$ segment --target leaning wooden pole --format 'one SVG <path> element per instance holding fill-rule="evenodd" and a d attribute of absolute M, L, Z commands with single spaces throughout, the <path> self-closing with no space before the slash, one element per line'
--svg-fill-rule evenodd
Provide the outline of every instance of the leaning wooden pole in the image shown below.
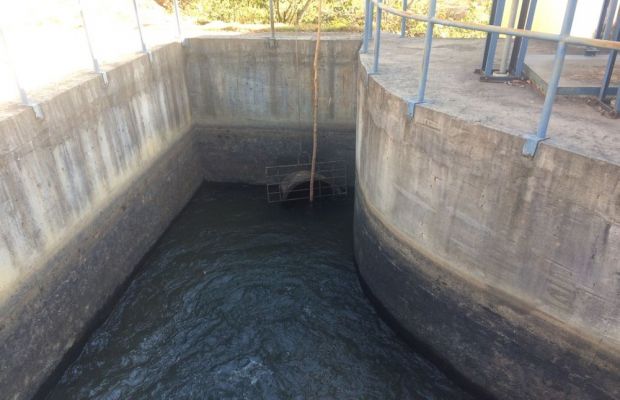
<path fill-rule="evenodd" d="M 309 199 L 310 203 L 314 201 L 314 189 L 316 170 L 316 165 L 318 141 L 318 118 L 319 96 L 319 62 L 320 48 L 321 30 L 322 8 L 322 0 L 318 0 L 318 20 L 316 38 L 316 44 L 314 57 L 313 70 L 314 74 L 313 79 L 314 86 L 313 95 L 313 110 L 312 153 L 310 179 Z"/>

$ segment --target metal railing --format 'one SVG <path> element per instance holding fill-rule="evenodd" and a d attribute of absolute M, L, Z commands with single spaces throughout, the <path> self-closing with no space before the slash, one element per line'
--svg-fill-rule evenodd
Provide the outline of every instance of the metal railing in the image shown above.
<path fill-rule="evenodd" d="M 34 112 L 36 117 L 40 119 L 44 118 L 40 105 L 30 97 L 20 79 L 11 53 L 3 31 L 2 26 L 0 26 L 0 51 L 4 53 L 13 80 L 20 97 L 21 104 L 30 107 Z M 76 5 L 79 9 L 81 19 L 84 33 L 91 59 L 94 72 L 101 76 L 104 84 L 108 85 L 108 78 L 106 72 L 102 69 L 100 60 L 96 55 L 91 39 L 87 18 L 87 14 L 84 9 L 82 0 L 77 0 Z M 132 0 L 134 14 L 142 52 L 148 55 L 150 61 L 152 61 L 152 55 L 144 38 L 143 27 L 140 17 L 140 12 L 136 0 Z M 178 0 L 173 0 L 173 7 L 175 15 L 178 41 L 184 42 L 184 38 L 182 32 Z"/>
<path fill-rule="evenodd" d="M 494 6 L 498 7 L 493 24 L 483 24 L 442 19 L 435 16 L 437 0 L 429 0 L 429 9 L 427 15 L 421 15 L 406 11 L 407 7 L 407 0 L 403 0 L 403 10 L 388 6 L 380 0 L 366 0 L 365 15 L 365 23 L 361 53 L 367 53 L 372 36 L 373 13 L 376 7 L 376 14 L 373 62 L 370 74 L 377 74 L 379 70 L 382 14 L 384 11 L 394 15 L 402 17 L 401 30 L 401 36 L 405 36 L 406 20 L 412 20 L 427 23 L 421 69 L 421 73 L 417 97 L 409 102 L 409 113 L 412 117 L 415 112 L 415 106 L 425 102 L 425 92 L 427 84 L 433 36 L 433 29 L 436 24 L 451 27 L 490 33 L 490 46 L 496 46 L 499 34 L 524 39 L 536 39 L 556 42 L 557 44 L 551 77 L 549 81 L 541 114 L 536 132 L 527 136 L 523 149 L 523 155 L 534 156 L 539 143 L 547 138 L 547 132 L 554 102 L 556 97 L 568 45 L 580 45 L 612 50 L 610 56 L 615 62 L 615 56 L 620 48 L 620 42 L 611 40 L 594 39 L 570 36 L 578 0 L 567 0 L 567 5 L 560 33 L 556 34 L 531 31 L 531 17 L 526 29 L 500 26 L 504 8 L 505 0 L 497 0 Z M 491 59 L 486 61 L 484 66 L 487 73 L 492 71 L 493 60 L 491 55 Z M 620 88 L 616 96 L 616 108 L 620 108 Z M 494 47 L 488 54 L 495 55 Z M 617 23 L 620 25 L 620 17 Z"/>
<path fill-rule="evenodd" d="M 15 66 L 12 59 L 8 45 L 6 41 L 2 27 L 0 27 L 0 46 L 5 53 L 9 69 L 17 90 L 19 94 L 20 98 L 22 104 L 32 108 L 37 118 L 41 119 L 44 117 L 41 109 L 40 105 L 32 100 L 27 93 L 22 84 L 20 80 Z"/>

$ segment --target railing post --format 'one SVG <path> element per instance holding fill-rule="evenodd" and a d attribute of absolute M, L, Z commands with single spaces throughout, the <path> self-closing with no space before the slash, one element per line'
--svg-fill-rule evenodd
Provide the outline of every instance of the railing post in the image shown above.
<path fill-rule="evenodd" d="M 500 66 L 499 73 L 502 74 L 506 74 L 508 69 L 509 56 L 513 40 L 513 36 L 509 35 L 506 35 Z M 519 0 L 512 0 L 511 8 L 509 18 L 508 27 L 513 29 L 516 21 L 517 12 L 519 4 Z"/>
<path fill-rule="evenodd" d="M 539 142 L 545 139 L 554 101 L 556 97 L 560 78 L 566 54 L 567 46 L 566 39 L 570 34 L 577 4 L 577 0 L 568 0 L 561 31 L 561 38 L 558 45 L 554 61 L 552 75 L 548 85 L 542 112 L 537 129 L 536 136 L 533 135 L 527 138 L 523 148 L 523 154 L 527 156 L 534 156 L 536 152 Z"/>
<path fill-rule="evenodd" d="M 271 40 L 270 44 L 273 45 L 275 44 L 275 32 L 274 11 L 274 5 L 273 0 L 269 0 L 270 21 L 271 38 L 269 39 Z"/>
<path fill-rule="evenodd" d="M 407 18 L 406 17 L 402 17 L 401 22 L 401 32 L 400 37 L 403 38 L 406 36 L 407 20 Z M 408 2 L 407 0 L 403 0 L 402 10 L 405 12 L 407 11 L 408 6 Z"/>
<path fill-rule="evenodd" d="M 361 53 L 367 53 L 368 51 L 369 43 L 371 38 L 372 24 L 372 11 L 374 7 L 374 3 L 370 0 L 365 0 L 365 21 L 364 26 L 363 41 Z"/>
<path fill-rule="evenodd" d="M 36 118 L 40 119 L 44 118 L 42 110 L 39 104 L 31 100 L 28 95 L 21 83 L 11 56 L 9 48 L 5 38 L 3 30 L 0 25 L 0 47 L 3 47 L 5 52 L 7 63 L 11 74 L 15 83 L 18 92 L 20 97 L 21 103 L 32 108 L 35 114 Z"/>
<path fill-rule="evenodd" d="M 382 10 L 380 6 L 383 0 L 378 0 L 377 9 L 377 16 L 375 33 L 375 37 L 374 56 L 372 74 L 378 74 L 378 68 L 380 49 L 380 45 L 381 37 L 380 39 L 381 32 Z"/>
<path fill-rule="evenodd" d="M 608 104 L 604 101 L 608 95 L 609 88 L 617 57 L 618 51 L 616 50 L 611 50 L 608 57 L 604 75 L 598 97 L 599 102 L 603 105 L 604 108 L 608 108 Z M 617 14 L 617 20 L 619 22 L 614 30 L 611 40 L 620 41 L 620 8 Z M 616 96 L 616 103 L 614 111 L 609 107 L 608 111 L 613 111 L 612 115 L 615 117 L 620 116 L 620 90 L 618 90 Z"/>
<path fill-rule="evenodd" d="M 483 74 L 485 69 L 491 38 L 491 34 L 487 33 L 486 35 L 484 51 L 482 61 L 482 65 L 480 69 L 480 73 Z M 497 6 L 497 1 L 493 0 L 491 5 L 490 16 L 488 25 L 492 25 L 495 19 L 496 10 Z"/>
<path fill-rule="evenodd" d="M 184 40 L 181 24 L 179 7 L 178 2 L 178 0 L 174 0 L 173 2 L 175 14 L 176 23 L 178 40 L 182 43 Z"/>
<path fill-rule="evenodd" d="M 620 116 L 620 87 L 618 87 L 616 97 L 615 108 L 615 112 L 616 116 Z"/>
<path fill-rule="evenodd" d="M 370 27 L 369 34 L 369 38 L 371 39 L 373 38 L 372 23 L 373 19 L 374 21 L 374 12 L 375 8 L 374 3 L 371 2 L 370 13 L 371 29 Z"/>
<path fill-rule="evenodd" d="M 522 37 L 517 56 L 513 72 L 515 76 L 521 78 L 523 75 L 525 57 L 526 55 L 529 42 L 529 38 Z M 527 16 L 524 28 L 526 30 L 532 30 L 533 21 L 537 4 L 537 0 L 530 0 L 529 8 L 527 12 Z"/>
<path fill-rule="evenodd" d="M 82 0 L 78 0 L 78 4 L 80 9 L 80 14 L 88 47 L 93 65 L 94 72 L 101 76 L 105 85 L 108 85 L 108 80 L 107 73 L 102 70 L 93 48 L 88 28 L 87 22 L 84 11 Z"/>
<path fill-rule="evenodd" d="M 616 18 L 616 27 L 609 38 L 608 28 L 610 31 L 614 21 L 613 17 L 614 11 L 616 11 L 618 0 L 612 0 L 608 10 L 608 17 L 603 38 L 609 40 L 620 41 L 620 8 L 618 8 Z M 599 95 L 599 101 L 604 102 L 607 91 L 611 82 L 611 75 L 615 65 L 618 52 L 617 50 L 611 50 L 609 54 L 602 85 Z M 620 116 L 620 87 L 619 87 L 616 94 L 615 109 L 612 114 L 616 117 Z"/>
<path fill-rule="evenodd" d="M 484 63 L 484 75 L 490 77 L 493 73 L 493 66 L 499 35 L 498 33 L 491 33 L 490 38 L 488 45 L 488 50 L 486 59 Z M 492 25 L 501 26 L 505 5 L 505 0 L 496 0 L 496 7 Z"/>
<path fill-rule="evenodd" d="M 599 39 L 603 38 L 603 30 L 606 19 L 606 16 L 608 12 L 610 0 L 603 0 L 603 4 L 602 5 L 596 30 L 594 36 L 594 38 Z"/>
<path fill-rule="evenodd" d="M 612 37 L 614 19 L 614 15 L 618 4 L 618 0 L 611 0 L 607 10 L 607 17 L 603 34 L 602 33 L 602 38 L 608 40 L 613 40 Z M 620 20 L 616 23 L 620 24 Z"/>
<path fill-rule="evenodd" d="M 150 61 L 152 61 L 152 56 L 145 42 L 143 33 L 142 28 L 138 7 L 136 1 L 137 0 L 132 0 L 133 2 L 134 11 L 138 30 L 141 44 L 142 52 L 148 55 Z"/>
<path fill-rule="evenodd" d="M 429 0 L 429 9 L 428 16 L 430 20 L 427 23 L 424 52 L 422 60 L 421 75 L 418 89 L 417 98 L 410 102 L 409 103 L 409 108 L 408 113 L 410 117 L 413 117 L 415 112 L 415 105 L 425 102 L 425 93 L 427 84 L 430 61 L 430 56 L 432 47 L 432 43 L 434 24 L 431 20 L 435 17 L 436 9 L 436 0 Z"/>

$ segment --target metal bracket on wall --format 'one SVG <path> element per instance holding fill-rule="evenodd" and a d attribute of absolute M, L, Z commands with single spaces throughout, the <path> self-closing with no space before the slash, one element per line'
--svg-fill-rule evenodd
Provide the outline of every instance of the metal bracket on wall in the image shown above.
<path fill-rule="evenodd" d="M 30 102 L 27 104 L 26 105 L 32 109 L 37 119 L 44 119 L 44 114 L 41 107 L 39 103 L 34 102 Z"/>
<path fill-rule="evenodd" d="M 549 138 L 545 137 L 546 138 L 541 138 L 536 135 L 529 135 L 524 138 L 526 139 L 523 147 L 522 154 L 529 157 L 534 157 L 535 154 L 537 150 L 539 143 Z"/>
<path fill-rule="evenodd" d="M 425 99 L 424 101 L 420 101 L 416 98 L 413 99 L 407 101 L 407 114 L 409 118 L 413 118 L 415 115 L 416 106 L 418 105 L 425 104 L 429 104 L 433 102 Z"/>
<path fill-rule="evenodd" d="M 277 48 L 277 42 L 275 38 L 268 38 L 268 46 L 270 49 L 274 49 Z"/>
<path fill-rule="evenodd" d="M 109 85 L 109 82 L 107 74 L 105 71 L 100 71 L 99 74 L 102 78 L 104 85 L 107 86 Z"/>
<path fill-rule="evenodd" d="M 369 81 L 371 73 L 370 72 L 364 75 L 364 88 L 368 88 Z"/>

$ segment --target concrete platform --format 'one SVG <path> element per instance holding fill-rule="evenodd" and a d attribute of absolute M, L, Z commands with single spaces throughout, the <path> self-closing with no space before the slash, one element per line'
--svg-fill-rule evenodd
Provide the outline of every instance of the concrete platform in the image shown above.
<path fill-rule="evenodd" d="M 608 59 L 608 54 L 599 54 L 593 57 L 571 54 L 566 57 L 558 93 L 562 95 L 579 95 L 598 96 Z M 551 77 L 552 73 L 554 58 L 554 54 L 531 54 L 526 57 L 524 73 L 543 93 L 546 93 L 549 81 Z M 615 95 L 620 82 L 620 67 L 613 72 L 610 88 L 608 88 L 607 95 Z"/>
<path fill-rule="evenodd" d="M 535 133 L 544 99 L 541 93 L 529 85 L 482 83 L 473 71 L 480 67 L 485 41 L 477 39 L 436 39 L 431 54 L 429 81 L 426 94 L 429 108 L 455 115 L 462 119 L 519 136 Z M 586 156 L 620 165 L 620 120 L 608 119 L 586 103 L 586 99 L 559 95 L 555 103 L 546 141 L 542 146 L 556 146 Z M 397 95 L 410 99 L 414 98 L 417 92 L 423 43 L 422 39 L 401 39 L 394 35 L 383 34 L 379 73 L 373 77 L 377 82 Z M 548 44 L 532 41 L 530 54 L 543 54 L 551 48 Z M 371 60 L 373 45 L 368 53 L 362 56 L 362 60 Z"/>

